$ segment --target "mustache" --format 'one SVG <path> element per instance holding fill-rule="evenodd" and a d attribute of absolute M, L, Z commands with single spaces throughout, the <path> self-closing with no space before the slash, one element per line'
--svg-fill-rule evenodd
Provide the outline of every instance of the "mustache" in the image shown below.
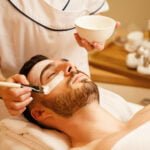
<path fill-rule="evenodd" d="M 71 77 L 73 78 L 76 74 L 81 73 L 87 76 L 89 76 L 87 74 L 79 70 L 74 71 L 76 72 L 71 72 Z"/>
<path fill-rule="evenodd" d="M 67 84 L 69 84 L 73 77 L 78 74 L 81 73 L 87 76 L 89 76 L 87 74 L 79 70 L 75 70 L 77 71 L 71 72 L 70 77 L 68 80 Z"/>

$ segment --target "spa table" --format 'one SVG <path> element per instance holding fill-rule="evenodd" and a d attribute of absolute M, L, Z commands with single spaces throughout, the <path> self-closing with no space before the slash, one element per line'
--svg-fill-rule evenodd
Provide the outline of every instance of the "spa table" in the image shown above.
<path fill-rule="evenodd" d="M 90 53 L 89 56 L 89 60 L 90 66 L 91 76 L 94 81 L 102 84 L 102 83 L 111 85 L 114 90 L 113 85 L 121 85 L 118 87 L 122 86 L 129 90 L 131 87 L 132 92 L 134 91 L 137 93 L 133 93 L 133 95 L 137 95 L 138 98 L 137 99 L 133 97 L 129 98 L 129 101 L 134 101 L 132 102 L 140 103 L 143 99 L 145 100 L 150 99 L 150 75 L 144 75 L 139 73 L 135 70 L 130 69 L 126 66 L 125 61 L 127 53 L 124 49 L 123 47 L 117 46 L 115 44 L 111 43 L 106 46 L 105 50 L 98 52 Z M 138 94 L 143 95 L 143 98 L 142 96 L 138 96 Z M 138 91 L 139 89 L 139 93 Z"/>

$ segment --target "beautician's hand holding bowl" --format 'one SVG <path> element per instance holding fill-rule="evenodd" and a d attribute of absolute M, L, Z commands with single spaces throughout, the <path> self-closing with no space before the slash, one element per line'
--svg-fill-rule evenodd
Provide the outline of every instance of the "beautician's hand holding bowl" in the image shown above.
<path fill-rule="evenodd" d="M 95 49 L 100 50 L 102 50 L 106 41 L 107 40 L 111 37 L 114 32 L 115 29 L 118 25 L 119 27 L 119 22 L 117 22 L 113 19 L 112 18 L 100 15 L 89 15 L 87 16 L 83 16 L 76 19 L 75 24 L 77 32 L 76 34 L 75 32 L 75 37 L 79 45 L 85 48 L 89 51 L 91 51 Z"/>

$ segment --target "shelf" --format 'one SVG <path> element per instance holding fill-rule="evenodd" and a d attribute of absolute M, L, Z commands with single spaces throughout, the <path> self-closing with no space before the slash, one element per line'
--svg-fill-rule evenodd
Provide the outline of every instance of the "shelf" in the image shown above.
<path fill-rule="evenodd" d="M 109 44 L 102 52 L 96 52 L 89 54 L 89 60 L 91 72 L 92 79 L 95 81 L 101 82 L 118 84 L 134 86 L 148 88 L 150 88 L 150 76 L 148 75 L 144 75 L 139 73 L 135 70 L 130 69 L 126 66 L 125 62 L 127 53 L 122 47 L 117 46 L 113 44 Z"/>

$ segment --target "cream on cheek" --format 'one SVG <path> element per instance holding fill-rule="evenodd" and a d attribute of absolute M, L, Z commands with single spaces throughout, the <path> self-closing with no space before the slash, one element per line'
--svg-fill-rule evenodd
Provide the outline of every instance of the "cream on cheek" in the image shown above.
<path fill-rule="evenodd" d="M 43 91 L 45 95 L 49 94 L 54 88 L 58 86 L 60 82 L 64 79 L 64 73 L 65 72 L 61 71 L 53 78 L 55 79 L 53 79 L 48 83 L 47 84 L 42 86 L 43 87 Z"/>

